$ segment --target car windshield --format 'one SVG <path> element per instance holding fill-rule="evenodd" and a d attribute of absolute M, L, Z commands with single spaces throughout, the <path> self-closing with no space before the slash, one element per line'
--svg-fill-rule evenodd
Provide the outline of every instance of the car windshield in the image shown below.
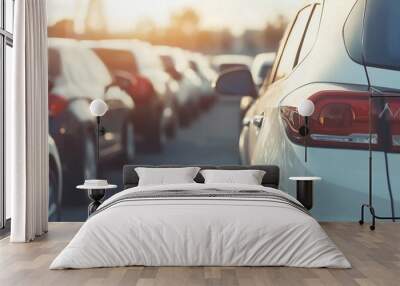
<path fill-rule="evenodd" d="M 392 69 L 400 70 L 400 31 L 399 27 L 400 11 L 400 0 L 368 0 L 366 9 L 365 30 L 364 47 L 365 45 L 365 56 L 366 64 L 370 66 L 374 66 Z"/>

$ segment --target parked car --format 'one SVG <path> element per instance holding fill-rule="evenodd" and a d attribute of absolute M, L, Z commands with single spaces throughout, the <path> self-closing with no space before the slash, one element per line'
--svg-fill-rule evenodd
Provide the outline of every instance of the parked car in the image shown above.
<path fill-rule="evenodd" d="M 243 55 L 217 55 L 219 56 L 214 56 L 212 60 L 212 64 L 214 68 L 219 74 L 231 69 L 244 68 L 251 69 L 251 66 L 253 62 L 253 58 L 249 56 Z"/>
<path fill-rule="evenodd" d="M 49 156 L 49 206 L 48 215 L 50 221 L 59 221 L 62 201 L 62 186 L 63 182 L 62 177 L 62 171 L 61 162 L 56 144 L 51 136 L 48 136 Z"/>
<path fill-rule="evenodd" d="M 261 53 L 256 56 L 253 62 L 251 67 L 251 71 L 253 76 L 254 82 L 259 89 L 262 85 L 266 79 L 268 79 L 269 75 L 271 72 L 276 55 L 276 53 Z"/>
<path fill-rule="evenodd" d="M 82 192 L 75 191 L 75 186 L 82 183 L 85 179 L 96 178 L 98 169 L 96 163 L 95 119 L 90 112 L 89 105 L 93 99 L 102 99 L 108 104 L 109 110 L 102 119 L 102 124 L 105 128 L 105 132 L 100 141 L 100 155 L 102 159 L 114 158 L 121 158 L 128 162 L 133 160 L 135 152 L 135 145 L 133 132 L 134 128 L 132 117 L 132 111 L 134 104 L 132 98 L 113 83 L 113 79 L 102 62 L 92 50 L 84 47 L 74 40 L 51 38 L 48 44 L 49 66 L 49 131 L 58 148 L 62 164 L 64 183 L 63 194 L 63 202 L 76 204 L 87 200 L 87 195 Z"/>
<path fill-rule="evenodd" d="M 179 122 L 181 126 L 187 126 L 196 116 L 199 112 L 199 101 L 202 83 L 199 77 L 190 67 L 189 62 L 183 50 L 176 48 L 162 46 L 157 47 L 157 51 L 162 61 L 164 69 L 178 84 L 176 95 L 179 113 Z"/>
<path fill-rule="evenodd" d="M 262 88 L 263 84 L 268 84 L 268 79 L 271 72 L 276 55 L 275 53 L 261 53 L 263 54 L 258 54 L 255 58 L 253 63 L 251 67 L 251 71 L 253 78 L 255 84 L 258 90 Z M 240 104 L 240 124 L 242 124 L 243 119 L 248 110 L 254 102 L 255 97 L 250 96 L 245 94 L 241 99 Z"/>
<path fill-rule="evenodd" d="M 217 78 L 217 74 L 211 67 L 210 63 L 206 57 L 200 53 L 196 53 L 188 52 L 187 55 L 189 62 L 190 67 L 199 77 L 202 83 L 200 91 L 200 107 L 203 109 L 209 109 L 216 100 L 216 94 L 213 88 L 213 84 Z"/>
<path fill-rule="evenodd" d="M 325 0 L 309 4 L 300 10 L 288 28 L 281 43 L 268 84 L 258 97 L 252 77 L 248 70 L 232 71 L 224 74 L 218 79 L 217 90 L 223 93 L 252 95 L 256 99 L 246 114 L 240 140 L 240 148 L 244 163 L 259 164 L 275 164 L 281 166 L 281 188 L 292 193 L 295 187 L 287 178 L 293 175 L 316 175 L 324 179 L 317 185 L 316 204 L 312 212 L 320 219 L 346 220 L 359 218 L 360 204 L 368 199 L 368 149 L 371 136 L 373 150 L 373 186 L 376 211 L 382 216 L 391 214 L 393 210 L 390 206 L 391 189 L 400 185 L 393 172 L 400 169 L 400 163 L 398 159 L 400 131 L 398 117 L 400 106 L 399 96 L 400 92 L 400 31 L 397 24 L 400 17 L 400 1 L 358 0 L 343 1 Z M 300 132 L 305 123 L 303 118 L 298 114 L 297 107 L 306 100 L 311 100 L 316 108 L 309 121 L 308 135 Z M 306 142 L 309 147 L 307 163 L 304 156 Z M 370 128 L 369 112 L 374 109 Z M 395 205 L 399 200 L 397 195 L 391 202 Z"/>
<path fill-rule="evenodd" d="M 177 83 L 164 71 L 162 63 L 158 55 L 150 44 L 144 42 L 133 40 L 103 40 L 101 41 L 84 41 L 84 44 L 92 48 L 103 61 L 114 76 L 119 86 L 129 93 L 134 100 L 137 106 L 134 118 L 136 138 L 144 146 L 151 151 L 161 151 L 163 143 L 164 136 L 171 138 L 175 136 L 178 123 L 176 98 L 174 93 Z"/>

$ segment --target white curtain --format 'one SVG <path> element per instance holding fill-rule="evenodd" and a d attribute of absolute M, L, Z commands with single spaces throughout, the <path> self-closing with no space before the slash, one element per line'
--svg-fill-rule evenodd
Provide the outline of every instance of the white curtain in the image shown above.
<path fill-rule="evenodd" d="M 6 187 L 11 189 L 11 234 L 10 241 L 15 242 L 26 242 L 30 241 L 46 232 L 48 228 L 48 140 L 47 61 L 47 27 L 46 0 L 15 0 L 14 45 L 13 51 L 14 55 L 13 88 L 12 96 L 6 99 L 6 162 L 7 166 L 6 181 Z"/>

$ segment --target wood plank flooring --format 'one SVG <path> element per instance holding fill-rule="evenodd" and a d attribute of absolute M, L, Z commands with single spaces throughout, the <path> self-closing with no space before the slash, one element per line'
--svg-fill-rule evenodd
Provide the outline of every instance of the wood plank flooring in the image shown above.
<path fill-rule="evenodd" d="M 77 285 L 104 285 L 169 286 L 192 285 L 206 286 L 223 285 L 230 286 L 297 285 L 356 285 L 367 286 L 374 285 L 381 286 L 400 285 L 400 224 L 379 223 L 375 232 L 369 231 L 368 226 L 360 226 L 355 223 L 321 223 L 324 229 L 352 263 L 353 268 L 348 270 L 330 269 L 310 269 L 275 267 L 134 267 L 52 271 L 48 270 L 48 266 L 54 258 L 66 245 L 80 227 L 82 223 L 50 223 L 50 233 L 30 244 L 10 244 L 7 237 L 0 241 L 0 286 L 7 286 L 27 285 L 31 286 L 40 285 L 70 286 Z"/>

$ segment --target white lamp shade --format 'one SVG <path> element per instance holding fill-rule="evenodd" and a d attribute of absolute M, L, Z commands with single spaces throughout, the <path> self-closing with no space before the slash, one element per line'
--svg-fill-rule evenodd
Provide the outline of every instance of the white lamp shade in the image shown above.
<path fill-rule="evenodd" d="M 314 113 L 315 109 L 315 107 L 314 103 L 310 100 L 304 100 L 303 103 L 302 101 L 298 107 L 298 112 L 301 116 L 305 117 L 309 117 L 310 116 Z"/>
<path fill-rule="evenodd" d="M 106 103 L 102 100 L 100 99 L 96 99 L 92 101 L 90 105 L 90 111 L 92 115 L 97 117 L 97 116 L 101 117 L 102 116 L 108 111 L 108 107 Z"/>

